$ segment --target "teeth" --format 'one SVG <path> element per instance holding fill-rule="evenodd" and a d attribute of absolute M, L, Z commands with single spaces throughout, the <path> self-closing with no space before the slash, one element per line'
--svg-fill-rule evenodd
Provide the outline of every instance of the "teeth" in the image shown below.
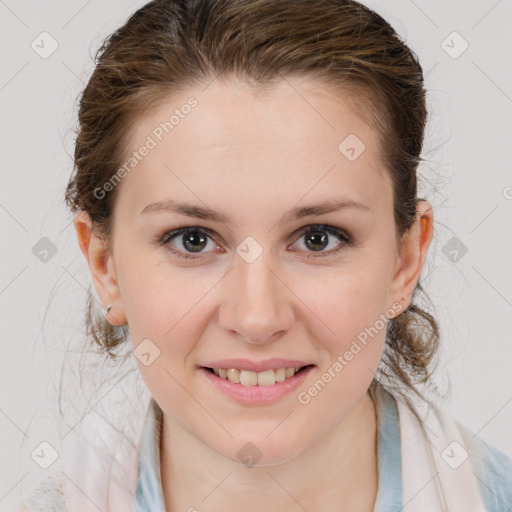
<path fill-rule="evenodd" d="M 242 370 L 240 372 L 240 384 L 247 386 L 252 386 L 257 385 L 258 381 L 258 374 L 257 372 Z"/>
<path fill-rule="evenodd" d="M 234 383 L 240 383 L 240 370 L 236 369 L 228 369 L 227 372 L 227 379 Z"/>
<path fill-rule="evenodd" d="M 286 368 L 285 373 L 285 375 L 287 378 L 293 376 L 295 372 L 298 369 L 294 368 Z"/>
<path fill-rule="evenodd" d="M 274 370 L 275 377 L 275 381 L 277 382 L 281 382 L 285 380 L 286 376 L 286 369 L 284 368 L 281 368 Z"/>
<path fill-rule="evenodd" d="M 213 368 L 215 375 L 235 383 L 239 383 L 245 386 L 253 386 L 257 385 L 262 386 L 269 386 L 273 385 L 277 382 L 282 382 L 287 378 L 292 377 L 301 367 L 292 367 L 288 368 L 284 368 L 272 369 L 260 372 L 248 371 L 248 370 Z"/>

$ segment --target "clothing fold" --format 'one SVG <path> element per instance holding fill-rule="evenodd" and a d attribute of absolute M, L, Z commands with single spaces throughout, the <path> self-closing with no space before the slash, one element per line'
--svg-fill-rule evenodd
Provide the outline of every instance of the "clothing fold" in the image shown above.
<path fill-rule="evenodd" d="M 440 407 L 429 407 L 425 413 L 417 412 L 419 420 L 407 402 L 378 385 L 373 396 L 376 410 L 377 434 L 378 488 L 374 512 L 508 512 L 512 511 L 512 459 L 477 437 Z M 86 443 L 78 435 L 70 436 L 63 453 L 65 455 L 60 472 L 50 475 L 29 496 L 20 511 L 87 512 L 165 512 L 160 469 L 160 440 L 163 412 L 151 397 L 144 422 L 135 446 L 119 442 L 119 433 L 105 422 L 92 418 L 87 428 L 97 429 L 93 442 Z"/>

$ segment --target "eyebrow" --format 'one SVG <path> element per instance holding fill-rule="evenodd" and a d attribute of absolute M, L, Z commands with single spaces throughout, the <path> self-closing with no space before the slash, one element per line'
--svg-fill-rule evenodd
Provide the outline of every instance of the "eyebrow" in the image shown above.
<path fill-rule="evenodd" d="M 213 221 L 228 225 L 232 225 L 232 221 L 225 215 L 206 207 L 179 202 L 172 200 L 150 203 L 141 211 L 141 215 L 147 214 L 153 212 L 162 212 L 175 213 L 190 217 Z M 324 214 L 336 212 L 345 209 L 355 209 L 364 212 L 372 212 L 369 207 L 357 201 L 346 199 L 342 199 L 323 203 L 293 208 L 283 216 L 279 222 L 281 223 L 310 216 L 316 216 Z"/>

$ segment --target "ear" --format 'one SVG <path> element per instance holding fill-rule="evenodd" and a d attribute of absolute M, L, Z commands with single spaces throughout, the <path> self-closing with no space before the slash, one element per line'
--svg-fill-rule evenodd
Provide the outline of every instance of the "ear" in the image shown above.
<path fill-rule="evenodd" d="M 389 298 L 393 304 L 400 303 L 401 307 L 400 312 L 404 311 L 410 304 L 414 290 L 420 277 L 426 255 L 434 234 L 433 221 L 433 210 L 431 204 L 422 200 L 417 203 L 416 210 L 416 219 L 408 232 L 404 233 L 402 240 L 401 254 L 398 257 L 397 263 L 389 294 Z"/>
<path fill-rule="evenodd" d="M 74 226 L 77 234 L 79 246 L 87 261 L 94 285 L 104 309 L 104 313 L 107 306 L 112 305 L 111 310 L 105 314 L 107 321 L 115 326 L 123 325 L 127 321 L 117 280 L 116 270 L 114 264 L 113 255 L 108 253 L 105 241 L 94 233 L 92 222 L 88 213 L 84 211 L 80 211 L 75 217 L 74 222 Z"/>

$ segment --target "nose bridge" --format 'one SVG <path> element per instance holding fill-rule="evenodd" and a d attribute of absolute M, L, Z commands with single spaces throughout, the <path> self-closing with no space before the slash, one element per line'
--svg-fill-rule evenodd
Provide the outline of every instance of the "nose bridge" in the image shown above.
<path fill-rule="evenodd" d="M 234 268 L 229 277 L 229 285 L 221 307 L 219 319 L 223 328 L 232 333 L 237 333 L 248 341 L 253 343 L 271 341 L 278 333 L 282 333 L 290 328 L 293 317 L 291 305 L 286 299 L 286 286 L 276 277 L 277 272 L 272 269 L 272 254 L 265 251 L 253 260 L 245 257 L 243 251 L 238 254 L 234 261 Z"/>

